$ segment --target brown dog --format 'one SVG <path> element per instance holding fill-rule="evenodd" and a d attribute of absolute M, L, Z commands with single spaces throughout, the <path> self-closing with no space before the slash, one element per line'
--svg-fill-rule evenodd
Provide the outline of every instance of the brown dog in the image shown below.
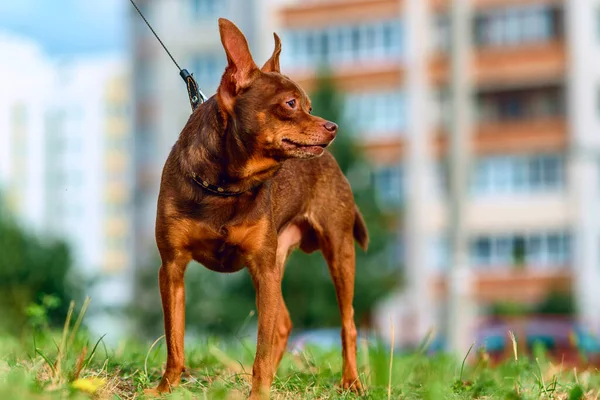
<path fill-rule="evenodd" d="M 163 393 L 178 384 L 184 367 L 184 317 L 185 311 L 184 272 L 192 258 L 213 271 L 231 273 L 247 267 L 255 285 L 258 316 L 258 335 L 250 399 L 268 397 L 272 379 L 286 348 L 292 324 L 282 296 L 281 283 L 286 259 L 292 250 L 299 247 L 306 252 L 321 250 L 326 258 L 336 290 L 342 322 L 343 365 L 342 387 L 361 392 L 356 363 L 356 331 L 353 316 L 353 298 L 355 271 L 355 239 L 364 250 L 368 245 L 368 235 L 364 221 L 354 202 L 352 191 L 332 155 L 325 150 L 335 137 L 338 125 L 311 115 L 310 100 L 299 86 L 280 73 L 279 56 L 281 49 L 279 38 L 275 35 L 275 51 L 260 70 L 252 59 L 245 37 L 232 22 L 220 18 L 219 28 L 228 63 L 216 95 L 200 106 L 191 116 L 169 156 L 163 169 L 156 224 L 156 239 L 162 262 L 159 277 L 168 353 L 166 370 L 157 389 Z"/>

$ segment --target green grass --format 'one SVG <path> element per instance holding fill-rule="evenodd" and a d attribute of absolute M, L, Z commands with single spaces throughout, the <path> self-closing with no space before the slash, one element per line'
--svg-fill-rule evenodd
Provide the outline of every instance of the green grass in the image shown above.
<path fill-rule="evenodd" d="M 76 318 L 68 317 L 64 331 L 54 335 L 44 331 L 22 338 L 0 337 L 0 399 L 142 399 L 144 389 L 153 388 L 158 383 L 165 360 L 164 340 L 157 340 L 154 344 L 131 340 L 122 342 L 109 349 L 100 338 L 90 339 L 78 326 L 84 311 Z M 598 399 L 600 395 L 600 373 L 594 367 L 581 371 L 548 361 L 543 351 L 537 349 L 535 360 L 520 355 L 499 365 L 491 366 L 484 352 L 473 350 L 468 362 L 443 354 L 429 356 L 420 351 L 409 354 L 395 355 L 391 363 L 388 349 L 360 343 L 358 358 L 361 380 L 367 389 L 364 399 L 387 399 L 389 390 L 392 399 Z M 254 353 L 252 344 L 239 340 L 225 341 L 214 338 L 187 344 L 186 364 L 190 371 L 180 386 L 165 398 L 176 399 L 245 399 L 250 390 L 249 380 Z M 356 395 L 341 391 L 338 387 L 341 374 L 341 352 L 310 349 L 298 354 L 285 354 L 272 388 L 272 399 L 356 399 Z M 77 320 L 71 329 L 71 319 Z"/>
<path fill-rule="evenodd" d="M 95 342 L 87 341 L 82 334 L 59 356 L 60 341 L 56 345 L 47 337 L 37 343 L 38 351 L 34 353 L 33 345 L 28 349 L 14 339 L 4 338 L 0 343 L 0 399 L 21 399 L 96 398 L 119 399 L 143 398 L 143 390 L 155 386 L 160 378 L 165 359 L 164 341 L 160 341 L 149 351 L 150 345 L 131 341 L 124 342 L 112 349 L 105 348 L 100 341 L 94 353 Z M 577 372 L 543 360 L 533 361 L 522 359 L 509 361 L 491 368 L 482 358 L 466 364 L 461 378 L 461 361 L 445 355 L 428 356 L 415 353 L 395 356 L 392 366 L 391 398 L 420 399 L 463 399 L 482 398 L 515 399 L 557 398 L 562 399 L 597 398 L 600 394 L 600 374 L 595 370 Z M 187 361 L 190 373 L 179 388 L 165 398 L 182 399 L 244 399 L 248 392 L 253 350 L 250 345 L 242 343 L 227 343 L 213 339 L 188 344 Z M 273 399 L 354 399 L 358 396 L 340 391 L 337 386 L 341 372 L 341 357 L 338 351 L 326 351 L 312 349 L 299 354 L 286 354 L 273 385 Z M 362 348 L 359 352 L 361 378 L 368 388 L 365 399 L 385 399 L 388 395 L 390 357 L 386 349 L 372 347 L 368 349 Z M 90 384 L 93 395 L 75 386 L 81 382 Z"/>

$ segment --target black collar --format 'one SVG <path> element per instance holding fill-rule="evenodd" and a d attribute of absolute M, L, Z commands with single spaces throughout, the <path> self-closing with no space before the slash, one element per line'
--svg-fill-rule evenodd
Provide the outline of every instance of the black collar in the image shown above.
<path fill-rule="evenodd" d="M 256 188 L 262 184 L 262 182 L 256 185 L 249 188 L 245 188 L 240 190 L 227 190 L 223 187 L 214 185 L 210 183 L 206 180 L 200 177 L 193 173 L 192 179 L 195 183 L 203 189 L 216 195 L 225 197 L 238 196 L 251 190 Z"/>

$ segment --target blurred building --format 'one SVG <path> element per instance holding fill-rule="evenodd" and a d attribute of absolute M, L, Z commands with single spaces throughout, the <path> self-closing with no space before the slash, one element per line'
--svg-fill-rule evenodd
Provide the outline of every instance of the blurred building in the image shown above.
<path fill-rule="evenodd" d="M 91 310 L 126 305 L 132 293 L 131 267 L 132 221 L 131 214 L 132 192 L 132 175 L 129 66 L 126 59 L 116 56 L 101 56 L 83 59 L 75 58 L 60 61 L 48 59 L 33 42 L 6 36 L 0 39 L 1 54 L 11 54 L 11 61 L 0 63 L 0 147 L 0 188 L 9 208 L 23 226 L 41 236 L 49 236 L 65 239 L 72 252 L 76 273 L 93 282 Z M 105 313 L 99 313 L 89 321 L 103 333 L 116 331 L 125 325 L 115 320 L 109 329 Z"/>
<path fill-rule="evenodd" d="M 472 297 L 482 312 L 494 303 L 508 300 L 528 304 L 540 303 L 551 291 L 572 292 L 579 306 L 581 321 L 599 329 L 600 245 L 598 209 L 599 73 L 597 53 L 600 46 L 598 2 L 475 0 L 471 2 L 469 55 L 472 63 L 469 75 L 471 99 L 469 142 L 469 186 L 465 208 Z M 291 2 L 280 9 L 277 17 L 283 33 L 283 70 L 310 91 L 318 66 L 327 66 L 346 95 L 346 114 L 351 127 L 374 163 L 374 178 L 383 204 L 405 209 L 405 224 L 400 229 L 406 259 L 397 261 L 405 267 L 408 290 L 388 300 L 380 309 L 380 325 L 387 326 L 391 315 L 407 341 L 420 340 L 430 325 L 438 325 L 445 315 L 446 273 L 449 269 L 448 150 L 448 127 L 451 120 L 450 65 L 451 48 L 450 1 L 394 0 L 318 0 Z"/>
<path fill-rule="evenodd" d="M 600 256 L 600 220 L 594 208 L 598 205 L 599 81 L 600 61 L 595 58 L 599 44 L 598 1 L 570 2 L 555 0 L 472 0 L 468 46 L 471 69 L 464 71 L 471 83 L 468 132 L 469 188 L 466 194 L 465 221 L 472 299 L 482 311 L 505 299 L 532 305 L 542 301 L 554 291 L 574 294 L 580 309 L 581 321 L 598 328 Z M 373 162 L 373 176 L 382 205 L 392 212 L 402 209 L 405 217 L 398 229 L 397 254 L 406 254 L 397 264 L 405 269 L 408 289 L 384 302 L 379 311 L 379 325 L 384 326 L 392 314 L 406 341 L 418 341 L 432 325 L 439 325 L 446 313 L 447 275 L 451 258 L 449 250 L 449 127 L 452 120 L 450 55 L 451 49 L 450 0 L 390 0 L 252 0 L 139 0 L 143 11 L 181 66 L 194 73 L 203 91 L 211 97 L 226 63 L 218 35 L 217 17 L 230 17 L 247 35 L 257 63 L 267 58 L 272 48 L 272 31 L 277 31 L 283 39 L 282 70 L 310 92 L 319 68 L 328 68 L 345 97 L 346 126 L 339 131 L 354 134 Z M 135 115 L 135 262 L 140 267 L 155 263 L 154 225 L 161 168 L 190 113 L 186 90 L 175 66 L 133 9 L 130 16 L 133 39 Z"/>
<path fill-rule="evenodd" d="M 71 246 L 79 270 L 88 279 L 93 278 L 91 312 L 97 307 L 117 307 L 126 305 L 130 301 L 133 288 L 132 284 L 133 258 L 130 252 L 133 244 L 132 216 L 133 186 L 132 129 L 131 118 L 130 73 L 127 60 L 119 56 L 100 56 L 92 58 L 64 60 L 57 65 L 57 78 L 53 97 L 47 115 L 46 139 L 46 161 L 47 225 L 52 234 L 66 238 Z M 117 331 L 119 327 L 126 328 L 117 318 L 110 329 L 106 327 L 110 320 L 105 315 L 92 320 L 93 324 L 104 333 Z"/>
<path fill-rule="evenodd" d="M 36 44 L 30 41 L 4 33 L 0 37 L 0 53 L 3 59 L 0 63 L 0 134 L 0 191 L 10 210 L 19 216 L 22 224 L 31 229 L 42 230 L 45 225 L 46 206 L 45 179 L 45 117 L 52 94 L 55 72 L 53 66 Z"/>

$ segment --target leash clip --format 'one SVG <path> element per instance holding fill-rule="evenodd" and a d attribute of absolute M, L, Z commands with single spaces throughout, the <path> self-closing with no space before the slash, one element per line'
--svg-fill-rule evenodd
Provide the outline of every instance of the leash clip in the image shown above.
<path fill-rule="evenodd" d="M 191 74 L 185 69 L 180 69 L 180 75 L 186 84 L 189 98 L 193 112 L 199 105 L 207 100 L 207 98 L 202 92 L 199 88 L 197 83 L 192 74 Z"/>

